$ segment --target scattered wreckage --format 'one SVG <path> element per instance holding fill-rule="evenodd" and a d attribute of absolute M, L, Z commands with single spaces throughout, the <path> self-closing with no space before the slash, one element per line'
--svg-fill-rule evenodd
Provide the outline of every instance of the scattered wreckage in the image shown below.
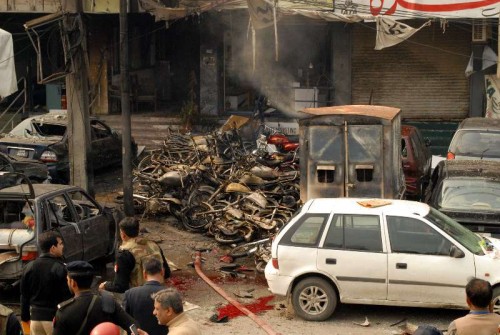
<path fill-rule="evenodd" d="M 141 213 L 145 216 L 174 215 L 188 230 L 212 235 L 218 243 L 226 245 L 250 242 L 256 239 L 271 238 L 286 224 L 300 205 L 299 171 L 291 170 L 282 171 L 273 163 L 272 167 L 264 165 L 262 160 L 257 160 L 255 145 L 244 142 L 237 128 L 229 129 L 222 129 L 205 135 L 195 136 L 169 130 L 160 149 L 151 152 L 144 157 L 133 172 L 134 178 L 134 204 L 136 212 Z M 254 253 L 258 270 L 263 271 L 268 260 L 269 250 L 262 250 Z"/>

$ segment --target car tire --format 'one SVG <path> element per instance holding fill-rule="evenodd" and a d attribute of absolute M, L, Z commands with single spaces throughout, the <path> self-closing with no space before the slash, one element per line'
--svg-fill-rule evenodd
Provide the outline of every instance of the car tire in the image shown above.
<path fill-rule="evenodd" d="M 338 303 L 338 296 L 331 284 L 324 279 L 317 277 L 310 277 L 300 281 L 294 288 L 292 294 L 292 303 L 295 313 L 301 318 L 308 321 L 323 321 L 327 319 L 332 315 L 336 308 Z"/>
<path fill-rule="evenodd" d="M 495 287 L 493 290 L 492 304 L 493 312 L 497 314 L 500 314 L 500 287 Z"/>

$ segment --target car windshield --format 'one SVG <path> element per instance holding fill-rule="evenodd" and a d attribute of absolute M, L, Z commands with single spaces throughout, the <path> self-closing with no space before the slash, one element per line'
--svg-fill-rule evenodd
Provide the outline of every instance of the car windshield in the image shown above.
<path fill-rule="evenodd" d="M 451 178 L 443 181 L 438 200 L 438 204 L 440 208 L 464 211 L 472 210 L 473 211 L 500 211 L 500 182 L 494 180 L 483 178 Z"/>
<path fill-rule="evenodd" d="M 20 123 L 14 129 L 13 128 L 9 134 L 15 136 L 21 136 L 26 137 L 26 136 L 49 137 L 53 137 L 55 136 L 60 137 L 64 136 L 66 130 L 66 126 L 62 124 L 46 122 L 34 120 L 29 120 L 27 119 Z"/>
<path fill-rule="evenodd" d="M 457 135 L 455 154 L 458 155 L 472 156 L 481 158 L 500 157 L 500 132 L 472 131 L 460 131 Z"/>
<path fill-rule="evenodd" d="M 482 247 L 481 249 L 482 238 L 461 225 L 457 222 L 444 214 L 431 207 L 429 213 L 424 217 L 429 221 L 445 232 L 461 244 L 471 252 L 477 255 L 483 255 L 484 253 Z"/>

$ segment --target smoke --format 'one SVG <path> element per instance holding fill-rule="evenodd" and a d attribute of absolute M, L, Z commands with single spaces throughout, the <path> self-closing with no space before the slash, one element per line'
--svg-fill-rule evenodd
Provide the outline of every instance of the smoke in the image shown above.
<path fill-rule="evenodd" d="M 264 28 L 256 31 L 255 56 L 255 70 L 253 66 L 253 56 L 252 33 L 247 31 L 248 25 L 248 14 L 244 12 L 239 14 L 237 20 L 234 16 L 230 26 L 227 30 L 225 45 L 231 45 L 225 50 L 226 70 L 226 87 L 239 86 L 248 88 L 266 96 L 271 105 L 289 117 L 296 118 L 303 117 L 303 114 L 296 110 L 296 106 L 293 85 L 299 85 L 303 87 L 312 87 L 316 85 L 315 78 L 319 77 L 317 66 L 321 63 L 321 52 L 326 42 L 325 26 L 301 25 L 288 25 L 278 21 L 278 38 L 279 58 L 276 62 L 274 27 Z"/>

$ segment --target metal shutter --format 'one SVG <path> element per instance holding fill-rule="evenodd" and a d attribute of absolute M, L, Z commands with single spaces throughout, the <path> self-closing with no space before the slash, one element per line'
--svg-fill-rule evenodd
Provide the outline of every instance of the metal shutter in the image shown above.
<path fill-rule="evenodd" d="M 444 34 L 438 23 L 434 23 L 429 27 L 424 28 L 409 39 L 399 44 L 379 51 L 375 50 L 376 27 L 374 23 L 354 24 L 352 39 L 352 104 L 368 104 L 372 90 L 373 92 L 372 104 L 392 106 L 402 108 L 403 118 L 412 119 L 462 119 L 468 116 L 469 104 L 469 81 L 464 74 L 471 52 L 471 42 L 470 26 L 462 25 L 449 25 Z M 418 27 L 424 21 L 404 21 L 413 27 Z"/>

